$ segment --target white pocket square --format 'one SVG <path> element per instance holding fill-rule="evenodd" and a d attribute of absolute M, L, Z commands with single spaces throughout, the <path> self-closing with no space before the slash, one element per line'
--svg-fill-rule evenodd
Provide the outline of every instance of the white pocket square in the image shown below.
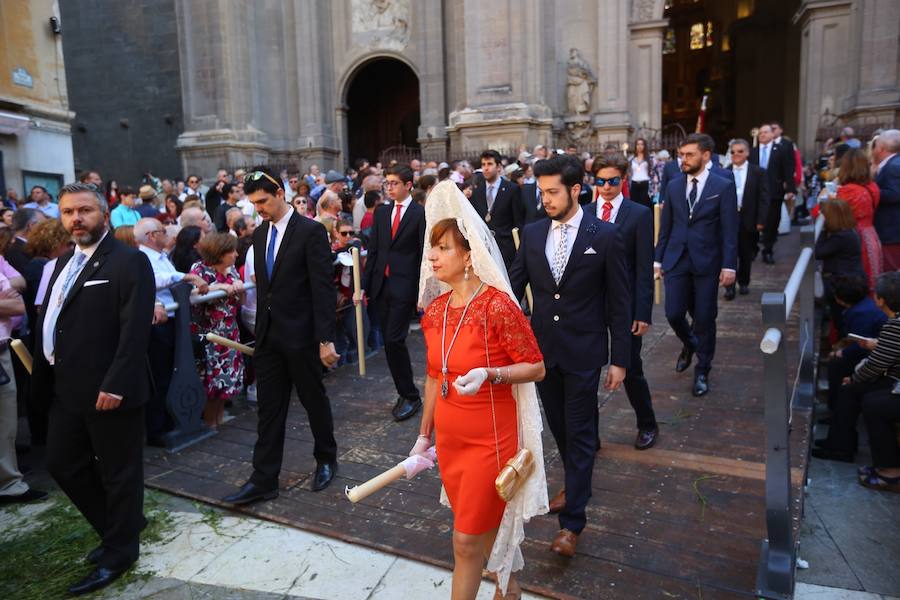
<path fill-rule="evenodd" d="M 103 280 L 91 280 L 87 281 L 86 280 L 82 287 L 87 287 L 110 283 L 108 282 L 110 281 L 105 279 Z"/>
<path fill-rule="evenodd" d="M 719 197 L 721 195 L 719 194 L 715 194 L 717 195 L 712 195 L 707 198 L 707 200 L 711 200 Z"/>
<path fill-rule="evenodd" d="M 597 253 L 593 247 L 590 246 L 585 250 L 584 254 L 587 255 L 593 255 L 597 254 Z"/>

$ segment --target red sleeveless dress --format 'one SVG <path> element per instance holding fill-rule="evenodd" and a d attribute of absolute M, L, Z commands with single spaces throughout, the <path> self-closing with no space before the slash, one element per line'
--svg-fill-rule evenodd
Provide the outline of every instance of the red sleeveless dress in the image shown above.
<path fill-rule="evenodd" d="M 475 396 L 460 396 L 451 383 L 458 377 L 477 367 L 501 367 L 523 362 L 539 363 L 543 358 L 530 326 L 521 309 L 508 295 L 491 286 L 472 301 L 448 359 L 448 395 L 444 399 L 440 393 L 441 369 L 441 338 L 444 312 L 450 293 L 440 296 L 427 307 L 421 322 L 427 348 L 427 373 L 439 383 L 434 418 L 439 471 L 454 514 L 454 528 L 461 533 L 478 535 L 499 527 L 505 504 L 495 491 L 494 482 L 501 468 L 518 450 L 516 402 L 510 384 L 492 385 L 493 372 Z M 450 306 L 447 318 L 446 342 L 448 346 L 464 309 Z"/>

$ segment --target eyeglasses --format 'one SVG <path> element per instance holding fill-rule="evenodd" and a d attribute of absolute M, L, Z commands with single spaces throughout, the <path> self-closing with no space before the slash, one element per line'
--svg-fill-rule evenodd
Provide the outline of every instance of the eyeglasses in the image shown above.
<path fill-rule="evenodd" d="M 155 230 L 148 232 L 148 235 L 159 234 L 164 234 L 166 233 L 165 230 L 161 229 L 157 230 Z"/>
<path fill-rule="evenodd" d="M 282 187 L 280 183 L 278 182 L 272 177 L 264 172 L 260 171 L 254 171 L 256 172 L 248 173 L 244 178 L 244 182 L 245 184 L 252 181 L 257 181 L 264 177 L 278 187 Z"/>
<path fill-rule="evenodd" d="M 351 236 L 353 232 L 351 231 L 338 231 L 339 235 L 343 237 Z"/>
<path fill-rule="evenodd" d="M 618 176 L 606 179 L 599 177 L 595 178 L 595 184 L 599 187 L 604 187 L 607 182 L 613 187 L 617 186 L 622 182 L 622 178 Z"/>
<path fill-rule="evenodd" d="M 386 180 L 384 183 L 385 187 L 390 188 L 397 186 L 401 186 L 405 183 L 399 180 Z"/>

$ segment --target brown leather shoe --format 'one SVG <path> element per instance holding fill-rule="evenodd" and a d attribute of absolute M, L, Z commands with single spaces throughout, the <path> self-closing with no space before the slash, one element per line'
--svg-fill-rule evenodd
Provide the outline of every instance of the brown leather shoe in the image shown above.
<path fill-rule="evenodd" d="M 565 507 L 566 499 L 565 493 L 565 489 L 563 487 L 549 502 L 549 513 L 552 514 L 559 513 Z"/>
<path fill-rule="evenodd" d="M 578 537 L 578 535 L 571 531 L 566 529 L 561 529 L 551 545 L 551 550 L 556 553 L 569 558 L 573 557 L 576 552 Z"/>

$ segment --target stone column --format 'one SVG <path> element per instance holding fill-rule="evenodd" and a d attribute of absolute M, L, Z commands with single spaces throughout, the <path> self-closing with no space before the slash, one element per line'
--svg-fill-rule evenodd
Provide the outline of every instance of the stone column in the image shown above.
<path fill-rule="evenodd" d="M 269 157 L 264 134 L 253 124 L 259 121 L 254 114 L 252 96 L 252 30 L 253 16 L 246 3 L 227 0 L 177 0 L 176 4 L 185 130 L 178 138 L 176 145 L 184 173 L 195 172 L 210 179 L 219 167 L 244 166 L 266 161 Z"/>
<path fill-rule="evenodd" d="M 421 68 L 419 74 L 420 108 L 421 121 L 418 131 L 418 141 L 423 159 L 441 161 L 446 159 L 447 151 L 447 135 L 444 66 L 445 62 L 444 47 L 443 9 L 441 0 L 419 0 L 412 8 L 417 28 L 422 34 L 417 36 L 419 61 Z"/>
<path fill-rule="evenodd" d="M 602 5 L 603 9 L 597 11 L 596 29 L 598 38 L 595 61 L 598 83 L 594 99 L 594 111 L 592 115 L 591 123 L 599 142 L 625 142 L 632 126 L 629 110 L 629 82 L 632 76 L 629 72 L 629 49 L 628 26 L 631 7 L 627 0 L 610 0 Z"/>
<path fill-rule="evenodd" d="M 799 26 L 801 33 L 801 44 L 798 123 L 797 143 L 806 158 L 810 158 L 816 153 L 815 140 L 817 128 L 821 125 L 831 125 L 823 121 L 824 114 L 836 115 L 842 112 L 850 92 L 853 64 L 850 60 L 851 20 L 852 0 L 807 0 L 793 17 L 794 24 Z"/>
<path fill-rule="evenodd" d="M 845 107 L 851 120 L 865 120 L 884 125 L 895 123 L 900 109 L 900 65 L 897 60 L 900 55 L 900 3 L 896 0 L 859 0 L 856 9 L 856 38 L 852 72 L 855 88 Z"/>
<path fill-rule="evenodd" d="M 667 19 L 639 22 L 633 22 L 629 25 L 630 37 L 628 61 L 628 94 L 632 126 L 637 130 L 643 128 L 659 131 L 662 126 L 662 43 Z"/>

